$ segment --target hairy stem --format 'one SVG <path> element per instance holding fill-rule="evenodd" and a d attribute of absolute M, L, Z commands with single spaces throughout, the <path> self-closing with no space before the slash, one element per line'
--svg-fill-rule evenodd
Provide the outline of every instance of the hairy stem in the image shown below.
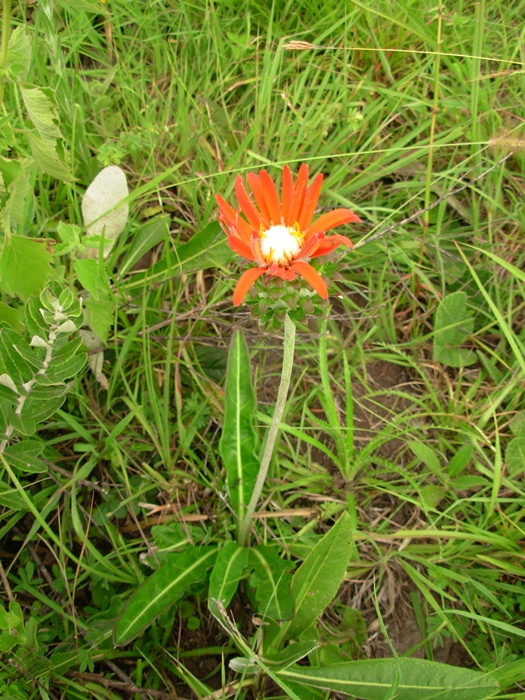
<path fill-rule="evenodd" d="M 269 430 L 259 470 L 251 499 L 247 507 L 244 518 L 239 527 L 239 545 L 248 546 L 251 522 L 263 488 L 273 453 L 287 398 L 293 365 L 296 329 L 294 324 L 286 314 L 284 325 L 283 360 L 280 383 L 272 421 Z"/>

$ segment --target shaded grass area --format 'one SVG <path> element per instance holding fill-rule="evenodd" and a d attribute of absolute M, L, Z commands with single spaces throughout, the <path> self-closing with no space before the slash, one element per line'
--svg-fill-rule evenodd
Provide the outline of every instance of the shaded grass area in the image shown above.
<path fill-rule="evenodd" d="M 252 354 L 261 438 L 269 422 L 280 370 L 280 336 L 262 330 L 247 309 L 230 306 L 238 262 L 224 247 L 180 272 L 179 247 L 216 218 L 215 191 L 232 201 L 234 175 L 266 166 L 276 176 L 284 163 L 326 173 L 320 208 L 353 207 L 365 222 L 350 232 L 357 248 L 337 258 L 338 280 L 332 284 L 325 343 L 320 345 L 321 322 L 315 319 L 300 333 L 286 420 L 256 527 L 258 540 L 281 545 L 285 556 L 303 558 L 339 512 L 349 511 L 355 528 L 353 557 L 345 583 L 322 628 L 325 641 L 344 636 L 344 652 L 354 658 L 408 652 L 489 671 L 521 657 L 525 598 L 523 575 L 523 442 L 525 438 L 523 374 L 523 117 L 524 63 L 520 48 L 524 3 L 456 3 L 453 9 L 418 2 L 322 3 L 252 3 L 241 13 L 232 3 L 118 2 L 109 5 L 109 16 L 52 7 L 50 3 L 17 6 L 14 20 L 30 24 L 35 48 L 31 80 L 55 91 L 61 128 L 76 180 L 71 186 L 41 175 L 36 178 L 32 235 L 55 238 L 59 220 L 81 223 L 80 198 L 101 166 L 116 163 L 125 169 L 131 186 L 132 218 L 106 264 L 115 296 L 114 325 L 104 356 L 105 388 L 89 372 L 78 379 L 64 406 L 42 434 L 50 471 L 26 483 L 33 513 L 11 494 L 1 496 L 2 560 L 7 598 L 15 598 L 37 620 L 37 645 L 4 655 L 0 680 L 17 697 L 88 697 L 185 697 L 221 687 L 233 697 L 256 697 L 250 678 L 246 683 L 227 668 L 232 646 L 206 610 L 204 588 L 197 586 L 180 606 L 171 608 L 131 646 L 114 649 L 111 638 L 115 616 L 164 551 L 223 539 L 236 529 L 227 502 L 224 472 L 217 449 L 224 411 L 223 389 L 228 344 L 234 328 L 243 328 Z M 462 346 L 476 353 L 473 365 L 454 368 L 434 359 L 437 304 L 453 292 L 465 292 L 474 326 Z M 248 585 L 232 608 L 245 635 L 253 634 Z M 157 243 L 139 257 L 136 242 L 146 226 L 161 221 Z M 415 217 L 383 237 L 366 240 L 410 215 Z M 61 258 L 64 278 L 76 283 L 68 257 Z M 333 416 L 322 403 L 328 385 L 333 397 Z M 5 103 L 23 127 L 20 104 Z M 473 184 L 448 198 L 460 182 Z M 511 151 L 507 160 L 478 177 Z"/>

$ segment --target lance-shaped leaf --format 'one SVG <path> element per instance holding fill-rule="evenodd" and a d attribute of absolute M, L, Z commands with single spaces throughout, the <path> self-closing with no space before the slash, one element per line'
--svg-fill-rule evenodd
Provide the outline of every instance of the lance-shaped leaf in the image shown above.
<path fill-rule="evenodd" d="M 313 625 L 336 595 L 343 580 L 351 554 L 351 520 L 346 511 L 331 529 L 316 545 L 294 574 L 291 587 L 295 606 L 295 613 L 292 619 L 281 626 L 271 624 L 265 631 L 265 649 L 272 647 L 278 651 L 284 641 L 296 639 L 304 632 Z"/>
<path fill-rule="evenodd" d="M 292 562 L 282 559 L 279 555 L 279 548 L 268 545 L 259 545 L 250 549 L 250 564 L 253 569 L 253 573 L 250 579 L 250 585 L 254 588 L 257 605 L 257 611 L 260 615 L 276 620 L 288 620 L 292 617 L 294 610 L 294 602 L 290 591 L 291 576 L 288 572 L 293 566 Z"/>
<path fill-rule="evenodd" d="M 383 700 L 388 697 L 402 700 L 482 700 L 493 696 L 499 689 L 499 685 L 495 678 L 481 672 L 420 659 L 407 658 L 377 659 L 344 662 L 324 667 L 291 667 L 276 673 L 283 680 L 296 682 L 306 686 L 344 693 L 367 700 Z"/>
<path fill-rule="evenodd" d="M 256 407 L 255 397 L 252 386 L 249 356 L 245 340 L 240 331 L 235 331 L 230 345 L 225 392 L 225 410 L 223 428 L 219 446 L 220 454 L 225 466 L 230 503 L 237 517 L 242 521 L 246 507 L 250 500 L 259 467 L 259 461 L 256 455 L 257 436 L 253 424 Z"/>
<path fill-rule="evenodd" d="M 219 552 L 214 566 L 210 576 L 209 594 L 209 598 L 219 601 L 226 607 L 229 605 L 237 589 L 240 580 L 245 576 L 250 552 L 248 548 L 239 546 L 236 542 L 228 541 Z"/>
<path fill-rule="evenodd" d="M 205 581 L 208 569 L 213 563 L 217 554 L 216 547 L 193 547 L 189 546 L 181 552 L 167 555 L 161 567 L 150 576 L 131 598 L 117 621 L 114 631 L 114 644 L 119 645 L 127 643 L 136 636 L 160 614 L 165 611 L 168 607 L 188 593 L 189 587 L 195 583 Z"/>
<path fill-rule="evenodd" d="M 142 287 L 146 285 L 158 284 L 176 275 L 187 274 L 197 271 L 226 264 L 234 256 L 227 243 L 226 238 L 222 232 L 218 223 L 214 221 L 192 236 L 187 242 L 176 245 L 172 257 L 165 256 L 145 271 L 135 274 L 131 280 L 128 288 Z"/>

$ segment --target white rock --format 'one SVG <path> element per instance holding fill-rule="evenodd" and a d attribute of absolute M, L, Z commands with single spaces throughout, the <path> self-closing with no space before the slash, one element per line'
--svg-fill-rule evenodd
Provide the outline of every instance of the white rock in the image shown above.
<path fill-rule="evenodd" d="M 104 236 L 104 258 L 107 258 L 114 244 L 115 240 L 125 227 L 129 213 L 129 207 L 127 203 L 119 207 L 119 203 L 128 196 L 129 192 L 125 173 L 119 166 L 110 166 L 103 169 L 90 184 L 82 200 L 82 213 L 87 237 Z M 87 249 L 86 257 L 98 258 L 99 246 Z"/>

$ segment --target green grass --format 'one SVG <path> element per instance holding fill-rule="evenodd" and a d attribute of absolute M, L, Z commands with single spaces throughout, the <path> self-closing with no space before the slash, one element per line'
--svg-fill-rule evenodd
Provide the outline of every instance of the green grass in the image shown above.
<path fill-rule="evenodd" d="M 118 163 L 126 172 L 130 187 L 131 221 L 106 263 L 114 301 L 113 322 L 104 353 L 105 389 L 88 370 L 78 377 L 62 409 L 39 432 L 50 471 L 23 479 L 3 474 L 0 523 L 5 601 L 18 600 L 26 629 L 37 621 L 36 642 L 7 649 L 5 625 L 0 625 L 0 689 L 17 698 L 154 697 L 208 697 L 211 688 L 237 698 L 274 697 L 278 690 L 252 691 L 252 677 L 235 675 L 227 666 L 234 645 L 207 612 L 205 587 L 193 588 L 188 608 L 172 606 L 132 644 L 114 649 L 111 637 L 115 617 L 165 552 L 187 544 L 211 545 L 235 533 L 218 446 L 223 418 L 227 350 L 234 328 L 243 328 L 251 351 L 261 439 L 270 422 L 280 372 L 281 334 L 263 331 L 245 307 L 233 309 L 231 298 L 240 260 L 223 247 L 180 268 L 179 248 L 216 218 L 215 192 L 233 203 L 234 175 L 265 167 L 278 181 L 285 162 L 296 172 L 301 161 L 326 177 L 319 208 L 352 207 L 365 222 L 345 231 L 358 244 L 353 252 L 334 255 L 340 279 L 333 287 L 320 357 L 320 319 L 298 333 L 294 373 L 282 432 L 263 497 L 262 510 L 285 514 L 256 520 L 257 539 L 302 560 L 335 515 L 348 510 L 356 527 L 351 565 L 331 616 L 336 627 L 348 605 L 356 608 L 368 627 L 367 653 L 381 656 L 386 646 L 378 618 L 393 647 L 404 652 L 402 626 L 418 626 L 425 659 L 442 658 L 440 648 L 451 638 L 458 663 L 489 672 L 522 657 L 525 615 L 523 462 L 518 459 L 525 438 L 523 226 L 523 138 L 525 63 L 521 49 L 524 3 L 459 2 L 450 7 L 418 1 L 347 3 L 250 2 L 241 13 L 236 3 L 108 0 L 108 17 L 62 7 L 64 3 L 13 3 L 13 25 L 28 24 L 34 54 L 28 81 L 54 91 L 59 123 L 75 180 L 69 184 L 36 172 L 28 235 L 56 240 L 58 221 L 81 224 L 80 201 L 85 190 L 102 166 Z M 466 292 L 473 325 L 463 346 L 476 352 L 472 366 L 453 368 L 433 359 L 438 302 L 457 290 Z M 13 158 L 29 154 L 22 106 L 8 85 L 4 91 L 4 109 L 19 136 Z M 146 226 L 163 216 L 141 273 L 130 269 L 138 257 L 136 242 Z M 254 633 L 246 590 L 231 609 L 247 638 Z M 57 276 L 78 287 L 69 256 L 56 259 Z M 499 697 L 518 697 L 523 669 L 512 678 L 518 685 Z M 383 237 L 370 238 L 412 216 Z M 511 151 L 506 161 L 478 177 Z M 333 401 L 322 406 L 329 386 Z"/>

